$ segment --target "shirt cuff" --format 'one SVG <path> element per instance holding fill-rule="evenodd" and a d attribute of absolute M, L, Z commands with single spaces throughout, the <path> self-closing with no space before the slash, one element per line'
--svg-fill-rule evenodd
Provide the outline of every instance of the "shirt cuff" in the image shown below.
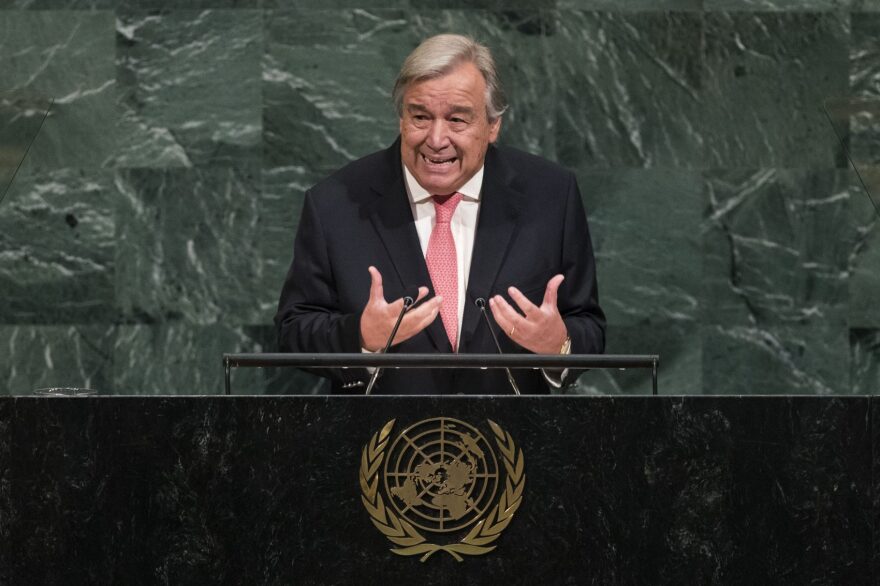
<path fill-rule="evenodd" d="M 376 369 L 376 367 L 371 367 L 367 366 L 369 367 L 365 367 L 368 373 L 373 374 L 373 373 Z M 376 353 L 368 350 L 362 347 L 361 350 L 362 353 L 371 354 Z"/>
<path fill-rule="evenodd" d="M 558 389 L 562 387 L 562 382 L 566 377 L 568 373 L 568 369 L 558 370 L 560 369 L 541 369 L 545 380 L 554 388 Z"/>

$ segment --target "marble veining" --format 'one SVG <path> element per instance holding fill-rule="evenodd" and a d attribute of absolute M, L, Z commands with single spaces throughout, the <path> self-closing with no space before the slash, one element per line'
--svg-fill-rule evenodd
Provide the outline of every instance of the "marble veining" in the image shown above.
<path fill-rule="evenodd" d="M 166 14 L 120 13 L 116 19 L 117 74 L 120 81 L 119 104 L 121 112 L 119 120 L 121 143 L 113 162 L 114 166 L 131 167 L 160 167 L 191 166 L 195 164 L 242 164 L 258 157 L 262 129 L 260 110 L 259 59 L 262 40 L 262 12 L 241 10 L 218 11 L 176 11 Z"/>
<path fill-rule="evenodd" d="M 0 92 L 12 91 L 31 94 L 41 99 L 54 99 L 55 103 L 29 159 L 29 164 L 35 168 L 55 170 L 66 167 L 99 167 L 115 147 L 114 127 L 112 115 L 116 83 L 113 55 L 112 13 L 107 11 L 66 13 L 14 11 L 0 11 Z"/>
<path fill-rule="evenodd" d="M 111 321 L 113 316 L 116 234 L 113 184 L 108 172 L 65 169 L 49 172 L 19 176 L 0 207 L 0 288 L 3 292 L 3 302 L 0 306 L 0 324 L 33 324 L 98 323 Z"/>

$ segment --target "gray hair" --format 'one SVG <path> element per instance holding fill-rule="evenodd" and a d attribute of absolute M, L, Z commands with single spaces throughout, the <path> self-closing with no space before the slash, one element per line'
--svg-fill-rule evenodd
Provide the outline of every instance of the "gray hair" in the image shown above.
<path fill-rule="evenodd" d="M 426 39 L 407 57 L 402 66 L 394 85 L 392 96 L 398 116 L 403 116 L 403 96 L 410 83 L 433 79 L 443 76 L 462 63 L 469 62 L 473 63 L 481 73 L 486 83 L 486 108 L 489 121 L 493 121 L 501 117 L 508 107 L 501 86 L 494 60 L 489 49 L 469 37 L 453 34 L 441 34 Z"/>

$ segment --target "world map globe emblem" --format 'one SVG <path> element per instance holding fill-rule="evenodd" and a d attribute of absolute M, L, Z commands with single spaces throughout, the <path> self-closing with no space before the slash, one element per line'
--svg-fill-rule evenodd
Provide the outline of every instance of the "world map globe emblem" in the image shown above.
<path fill-rule="evenodd" d="M 402 431 L 389 447 L 383 472 L 385 488 L 389 503 L 396 512 L 414 526 L 433 532 L 444 533 L 458 531 L 476 522 L 494 502 L 499 483 L 498 462 L 490 444 L 478 429 L 460 420 L 444 417 L 422 420 Z"/>

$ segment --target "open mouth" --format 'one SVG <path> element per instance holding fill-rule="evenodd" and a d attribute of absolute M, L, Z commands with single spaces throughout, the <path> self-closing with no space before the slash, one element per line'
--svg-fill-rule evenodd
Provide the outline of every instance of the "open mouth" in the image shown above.
<path fill-rule="evenodd" d="M 439 158 L 429 157 L 423 154 L 420 154 L 423 160 L 430 165 L 434 166 L 451 165 L 457 161 L 457 157 L 445 158 Z"/>

